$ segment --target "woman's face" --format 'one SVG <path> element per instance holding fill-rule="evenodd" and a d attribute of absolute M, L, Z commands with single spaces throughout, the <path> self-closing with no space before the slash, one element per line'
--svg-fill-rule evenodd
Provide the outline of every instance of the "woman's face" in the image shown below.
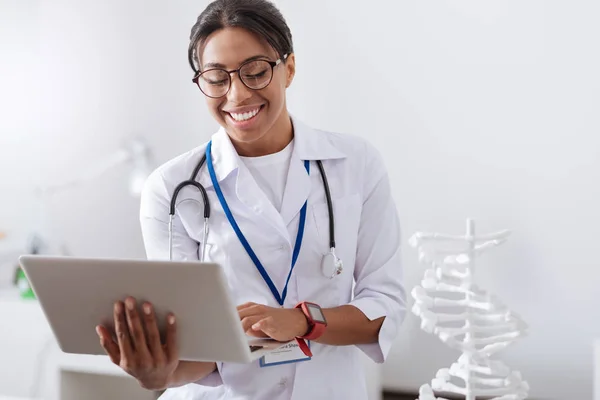
<path fill-rule="evenodd" d="M 285 63 L 281 63 L 274 68 L 272 80 L 268 86 L 259 90 L 251 90 L 242 83 L 237 73 L 231 73 L 231 87 L 228 93 L 220 98 L 213 98 L 206 96 L 208 108 L 213 116 L 235 142 L 250 144 L 262 138 L 275 128 L 282 123 L 282 119 L 288 118 L 286 109 L 285 90 L 292 82 L 295 66 L 293 53 Z M 225 28 L 211 34 L 197 52 L 202 71 L 216 67 L 232 70 L 238 69 L 245 61 L 257 58 L 270 61 L 275 61 L 279 58 L 277 52 L 266 43 L 250 32 L 242 28 Z"/>

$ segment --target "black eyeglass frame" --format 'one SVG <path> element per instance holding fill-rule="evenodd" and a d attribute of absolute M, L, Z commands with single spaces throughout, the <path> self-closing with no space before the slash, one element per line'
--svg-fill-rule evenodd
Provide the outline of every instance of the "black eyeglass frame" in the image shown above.
<path fill-rule="evenodd" d="M 278 59 L 274 61 L 262 59 L 255 60 L 257 59 L 247 61 L 240 65 L 237 69 L 231 70 L 227 70 L 223 68 L 211 68 L 204 71 L 200 71 L 193 77 L 192 82 L 197 85 L 201 92 L 206 96 L 210 98 L 220 98 L 226 96 L 229 92 L 231 88 L 232 82 L 231 73 L 237 73 L 240 80 L 248 89 L 253 90 L 261 90 L 267 87 L 271 82 L 273 78 L 274 73 L 274 69 L 280 64 L 286 60 L 289 54 L 285 54 Z M 260 61 L 267 62 L 271 67 L 271 75 L 269 81 L 263 86 L 259 88 L 253 88 L 248 86 L 242 77 L 240 71 L 244 66 L 248 64 L 256 61 Z M 217 70 L 226 72 L 228 77 L 228 87 L 224 94 L 219 96 L 211 96 L 204 92 L 199 84 L 199 80 L 201 76 L 205 73 Z"/>

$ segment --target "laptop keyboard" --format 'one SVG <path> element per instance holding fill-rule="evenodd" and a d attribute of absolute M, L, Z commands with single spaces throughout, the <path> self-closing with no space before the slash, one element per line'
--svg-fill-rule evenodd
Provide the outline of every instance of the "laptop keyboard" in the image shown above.
<path fill-rule="evenodd" d="M 264 346 L 250 345 L 249 347 L 251 352 L 255 352 L 256 351 L 264 348 Z"/>

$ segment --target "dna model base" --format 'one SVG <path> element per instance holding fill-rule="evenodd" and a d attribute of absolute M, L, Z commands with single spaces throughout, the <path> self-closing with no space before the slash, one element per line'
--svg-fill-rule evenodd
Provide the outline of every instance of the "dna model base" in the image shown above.
<path fill-rule="evenodd" d="M 421 318 L 421 328 L 428 333 L 436 335 L 446 345 L 461 352 L 460 358 L 448 368 L 440 369 L 430 384 L 421 386 L 418 400 L 448 400 L 437 396 L 435 392 L 464 396 L 468 400 L 484 397 L 494 400 L 525 400 L 530 389 L 518 371 L 513 371 L 501 361 L 492 359 L 493 355 L 524 335 L 527 327 L 520 317 L 508 309 L 495 297 L 478 287 L 473 281 L 476 260 L 482 253 L 505 242 L 511 232 L 502 231 L 491 234 L 475 236 L 475 223 L 468 219 L 466 236 L 456 236 L 437 233 L 415 233 L 409 241 L 411 246 L 417 248 L 420 262 L 428 266 L 420 285 L 415 287 L 411 294 L 415 301 L 412 312 Z"/>

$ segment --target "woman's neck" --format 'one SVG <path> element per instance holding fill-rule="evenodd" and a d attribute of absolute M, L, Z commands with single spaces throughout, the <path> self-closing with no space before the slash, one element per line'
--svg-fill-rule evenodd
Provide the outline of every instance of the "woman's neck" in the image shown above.
<path fill-rule="evenodd" d="M 276 153 L 282 151 L 290 143 L 294 136 L 292 123 L 287 112 L 284 112 L 280 118 L 275 123 L 268 132 L 259 139 L 251 143 L 235 142 L 232 140 L 233 145 L 239 155 L 245 157 L 258 157 Z"/>

